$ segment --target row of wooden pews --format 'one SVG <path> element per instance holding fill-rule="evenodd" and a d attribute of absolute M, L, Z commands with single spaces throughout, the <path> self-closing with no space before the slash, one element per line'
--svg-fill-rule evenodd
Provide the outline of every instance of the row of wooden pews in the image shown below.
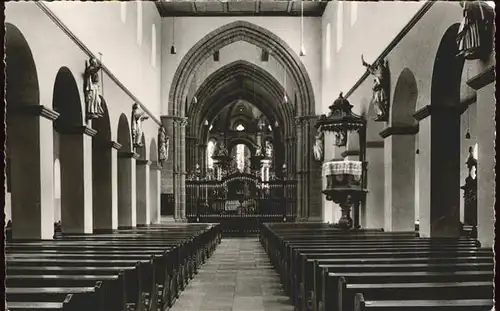
<path fill-rule="evenodd" d="M 54 240 L 14 241 L 6 243 L 6 294 L 7 308 L 12 311 L 28 310 L 109 311 L 164 311 L 171 307 L 180 293 L 220 242 L 222 233 L 218 224 L 183 224 L 174 223 L 152 225 L 130 229 L 122 229 L 100 234 L 57 234 Z"/>
<path fill-rule="evenodd" d="M 292 300 L 297 311 L 432 311 L 458 310 L 490 311 L 493 306 L 494 255 L 491 248 L 482 248 L 477 240 L 466 238 L 443 239 L 419 238 L 415 232 L 386 232 L 369 229 L 345 232 L 320 223 L 297 223 L 293 224 L 263 224 L 260 229 L 260 240 L 280 276 L 285 290 Z"/>

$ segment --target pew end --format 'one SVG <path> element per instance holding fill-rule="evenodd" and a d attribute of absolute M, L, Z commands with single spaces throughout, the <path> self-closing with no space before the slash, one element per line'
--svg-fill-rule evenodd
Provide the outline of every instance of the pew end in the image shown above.
<path fill-rule="evenodd" d="M 355 296 L 354 307 L 354 311 L 365 311 L 366 309 L 366 305 L 364 297 L 365 296 L 361 293 L 357 293 Z"/>

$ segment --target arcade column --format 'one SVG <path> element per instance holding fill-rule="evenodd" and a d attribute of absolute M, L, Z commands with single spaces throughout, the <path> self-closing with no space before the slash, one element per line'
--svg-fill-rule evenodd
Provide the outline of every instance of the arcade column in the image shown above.
<path fill-rule="evenodd" d="M 42 105 L 8 106 L 7 124 L 9 133 L 17 138 L 9 142 L 9 146 L 12 158 L 11 167 L 11 176 L 12 190 L 11 188 L 13 235 L 13 239 L 52 239 L 54 234 L 54 225 L 53 148 L 53 121 L 57 119 L 58 113 Z"/>
<path fill-rule="evenodd" d="M 137 207 L 136 202 L 136 160 L 140 156 L 134 152 L 118 152 L 118 185 L 119 189 L 118 194 L 118 224 L 120 228 L 130 228 L 136 226 Z"/>
<path fill-rule="evenodd" d="M 299 118 L 295 118 L 295 124 L 297 141 L 296 148 L 296 170 L 297 190 L 296 201 L 297 199 L 296 208 L 296 217 L 297 221 L 304 221 L 304 195 L 303 191 L 304 185 L 304 175 L 303 166 L 304 164 L 302 156 L 301 158 L 305 144 L 303 136 L 303 120 Z"/>
<path fill-rule="evenodd" d="M 150 224 L 151 220 L 151 206 L 149 198 L 150 196 L 150 169 L 151 161 L 143 159 L 136 159 L 136 199 L 137 217 L 136 221 L 137 225 L 146 225 Z"/>
<path fill-rule="evenodd" d="M 421 237 L 458 237 L 460 233 L 460 208 L 461 190 L 460 169 L 463 164 L 460 161 L 460 107 L 428 105 L 415 112 L 414 117 L 419 123 L 418 141 L 419 154 L 417 163 L 418 171 L 418 200 L 420 205 L 419 212 L 419 232 Z"/>
<path fill-rule="evenodd" d="M 492 247 L 494 239 L 495 221 L 495 140 L 496 133 L 495 118 L 495 67 L 491 66 L 479 74 L 466 83 L 477 91 L 477 122 L 476 126 L 478 147 L 478 161 L 477 178 L 478 182 L 477 205 L 477 225 L 478 239 L 481 243 L 483 247 Z"/>
<path fill-rule="evenodd" d="M 174 187 L 175 207 L 174 218 L 178 221 L 185 222 L 186 198 L 185 182 L 186 176 L 186 134 L 187 118 L 183 117 L 176 117 L 174 120 L 174 152 L 173 156 L 174 164 Z"/>
<path fill-rule="evenodd" d="M 384 212 L 385 217 L 384 228 L 385 231 L 406 231 L 410 232 L 415 230 L 415 164 L 415 136 L 418 132 L 418 126 L 406 125 L 390 126 L 383 130 L 380 135 L 384 140 L 384 175 L 385 179 Z"/>
<path fill-rule="evenodd" d="M 61 186 L 62 184 L 61 203 L 61 218 L 64 232 L 71 233 L 84 233 L 89 234 L 93 232 L 93 203 L 92 184 L 93 180 L 92 175 L 92 137 L 96 135 L 98 131 L 86 126 L 72 126 L 62 125 L 57 127 L 60 137 Z"/>

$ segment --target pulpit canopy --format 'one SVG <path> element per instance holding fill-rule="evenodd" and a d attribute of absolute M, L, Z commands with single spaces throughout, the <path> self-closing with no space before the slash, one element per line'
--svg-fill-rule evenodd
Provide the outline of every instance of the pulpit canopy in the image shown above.
<path fill-rule="evenodd" d="M 358 131 L 366 127 L 366 120 L 364 117 L 357 115 L 352 112 L 352 106 L 348 100 L 344 98 L 342 93 L 340 93 L 339 98 L 335 100 L 333 104 L 329 107 L 330 111 L 328 115 L 321 115 L 317 121 L 315 127 L 320 130 L 325 132 L 354 131 Z"/>

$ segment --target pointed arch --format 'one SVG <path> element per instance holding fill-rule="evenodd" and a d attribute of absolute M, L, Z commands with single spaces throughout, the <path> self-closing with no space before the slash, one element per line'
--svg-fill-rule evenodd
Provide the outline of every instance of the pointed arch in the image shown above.
<path fill-rule="evenodd" d="M 234 42 L 243 40 L 267 50 L 272 50 L 275 57 L 286 69 L 294 80 L 299 89 L 300 105 L 298 108 L 298 115 L 309 115 L 314 114 L 314 94 L 311 81 L 305 68 L 297 54 L 280 38 L 269 30 L 249 22 L 240 20 L 222 26 L 208 34 L 194 45 L 183 58 L 175 73 L 171 87 L 169 97 L 169 102 L 173 104 L 169 109 L 169 114 L 174 115 L 183 116 L 185 109 L 183 99 L 189 86 L 188 80 L 199 68 L 205 60 L 211 56 L 212 51 L 217 50 Z"/>

